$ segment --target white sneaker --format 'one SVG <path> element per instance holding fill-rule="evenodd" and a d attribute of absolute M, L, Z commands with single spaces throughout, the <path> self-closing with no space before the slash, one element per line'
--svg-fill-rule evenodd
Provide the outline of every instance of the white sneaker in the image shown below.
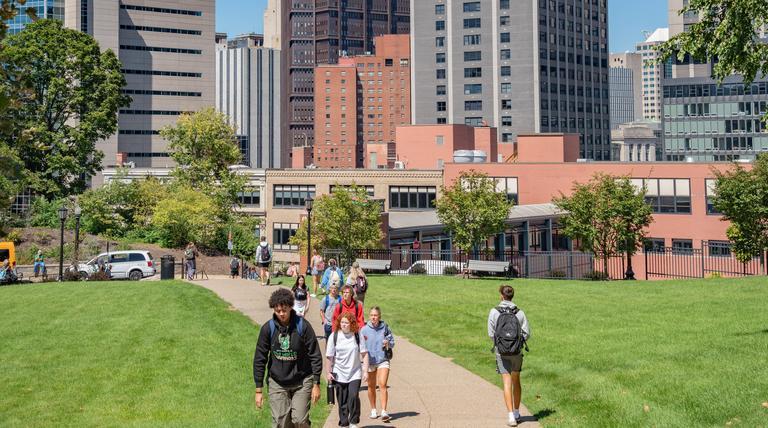
<path fill-rule="evenodd" d="M 376 409 L 372 409 L 370 415 L 370 419 L 374 419 L 378 418 L 378 415 Z"/>
<path fill-rule="evenodd" d="M 391 419 L 390 415 L 386 412 L 387 411 L 382 410 L 381 415 L 382 421 L 385 422 L 389 422 Z"/>
<path fill-rule="evenodd" d="M 354 424 L 352 424 L 348 427 L 351 428 L 358 428 L 358 426 Z"/>
<path fill-rule="evenodd" d="M 507 425 L 511 427 L 517 427 L 518 425 L 517 421 L 514 415 L 509 415 L 509 417 Z"/>

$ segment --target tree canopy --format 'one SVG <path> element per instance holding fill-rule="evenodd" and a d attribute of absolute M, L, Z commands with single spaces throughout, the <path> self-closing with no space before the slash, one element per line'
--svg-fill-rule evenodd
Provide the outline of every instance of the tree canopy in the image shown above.
<path fill-rule="evenodd" d="M 496 191 L 496 181 L 485 174 L 470 170 L 461 173 L 451 186 L 441 188 L 442 196 L 436 202 L 437 216 L 451 234 L 452 244 L 464 251 L 468 252 L 491 236 L 504 230 L 504 225 L 513 204 L 507 200 L 507 194 Z"/>
<path fill-rule="evenodd" d="M 96 147 L 96 142 L 114 134 L 117 128 L 117 112 L 120 107 L 129 105 L 130 99 L 120 93 L 126 82 L 120 70 L 120 62 L 112 51 L 101 52 L 96 41 L 87 34 L 63 27 L 61 21 L 42 19 L 29 24 L 24 31 L 6 38 L 2 43 L 3 62 L 8 79 L 5 86 L 13 101 L 8 107 L 7 115 L 11 130 L 3 135 L 19 155 L 28 173 L 27 183 L 36 193 L 51 197 L 78 194 L 85 190 L 87 180 L 101 169 L 102 154 Z"/>
<path fill-rule="evenodd" d="M 608 274 L 608 259 L 612 256 L 622 253 L 634 254 L 644 238 L 644 229 L 652 222 L 652 207 L 644 201 L 645 189 L 638 190 L 627 177 L 620 177 L 598 173 L 587 183 L 575 183 L 570 196 L 561 195 L 553 200 L 556 206 L 568 213 L 560 221 L 563 233 L 570 238 L 578 241 L 581 249 L 592 252 L 603 260 L 603 273 Z"/>
<path fill-rule="evenodd" d="M 713 204 L 718 211 L 723 214 L 723 220 L 732 222 L 727 231 L 727 236 L 733 243 L 734 254 L 740 261 L 745 262 L 760 255 L 768 249 L 768 155 L 764 154 L 758 156 L 751 171 L 738 164 L 734 164 L 733 168 L 725 172 L 716 171 L 715 195 L 713 199 Z"/>

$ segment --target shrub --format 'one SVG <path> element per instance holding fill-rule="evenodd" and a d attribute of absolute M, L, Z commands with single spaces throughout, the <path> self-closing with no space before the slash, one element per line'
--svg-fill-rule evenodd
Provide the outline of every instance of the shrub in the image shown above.
<path fill-rule="evenodd" d="M 584 274 L 583 279 L 598 281 L 606 281 L 610 279 L 608 274 L 604 272 L 600 271 L 593 271 L 588 273 Z"/>
<path fill-rule="evenodd" d="M 66 269 L 63 273 L 63 281 L 79 281 L 82 279 L 79 272 L 75 270 Z"/>
<path fill-rule="evenodd" d="M 188 188 L 179 188 L 170 193 L 167 199 L 163 200 L 156 208 L 152 220 L 152 225 L 157 231 L 162 245 L 168 248 L 180 248 L 188 242 L 197 242 L 203 247 L 210 247 L 215 237 L 217 221 L 211 214 L 216 211 L 212 198 L 198 191 Z"/>
<path fill-rule="evenodd" d="M 17 230 L 11 230 L 7 235 L 6 239 L 9 241 L 14 242 L 14 244 L 18 245 L 19 244 L 23 241 L 21 233 Z"/>
<path fill-rule="evenodd" d="M 412 266 L 410 270 L 410 274 L 413 274 L 422 275 L 427 273 L 426 267 L 422 264 L 416 264 Z"/>
<path fill-rule="evenodd" d="M 550 272 L 549 277 L 552 278 L 558 279 L 565 278 L 567 276 L 565 272 L 560 270 L 553 270 L 551 271 Z"/>
<path fill-rule="evenodd" d="M 719 272 L 712 272 L 705 276 L 709 279 L 719 279 L 723 277 L 721 273 Z"/>
<path fill-rule="evenodd" d="M 101 271 L 97 271 L 89 276 L 88 280 L 91 281 L 108 281 L 111 279 L 109 275 L 105 272 Z"/>
<path fill-rule="evenodd" d="M 456 266 L 450 265 L 444 267 L 443 272 L 444 275 L 455 275 L 459 274 L 459 270 Z"/>

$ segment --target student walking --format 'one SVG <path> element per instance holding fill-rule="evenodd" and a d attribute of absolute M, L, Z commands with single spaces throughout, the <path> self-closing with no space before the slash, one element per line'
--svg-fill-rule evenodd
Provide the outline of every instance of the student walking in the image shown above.
<path fill-rule="evenodd" d="M 267 242 L 266 236 L 261 236 L 259 245 L 256 250 L 256 260 L 260 270 L 260 275 L 259 273 L 260 281 L 262 286 L 269 285 L 270 279 L 269 267 L 272 260 L 272 249 Z"/>
<path fill-rule="evenodd" d="M 341 290 L 342 299 L 339 305 L 334 310 L 332 321 L 333 325 L 335 326 L 337 320 L 342 313 L 350 313 L 355 316 L 358 326 L 362 326 L 365 325 L 363 304 L 357 301 L 353 297 L 354 293 L 351 286 L 347 285 L 344 285 Z M 336 331 L 335 327 L 332 331 Z"/>
<path fill-rule="evenodd" d="M 365 340 L 369 358 L 369 363 L 367 389 L 371 411 L 370 418 L 375 420 L 380 414 L 382 422 L 389 422 L 391 418 L 387 412 L 388 396 L 387 384 L 390 370 L 390 361 L 393 355 L 394 337 L 389 327 L 381 318 L 381 311 L 379 307 L 373 307 L 369 314 L 369 320 L 361 332 Z M 376 388 L 378 384 L 381 406 L 381 413 L 377 414 L 376 399 Z"/>
<path fill-rule="evenodd" d="M 348 275 L 347 284 L 351 285 L 355 294 L 354 298 L 363 304 L 368 287 L 368 281 L 365 273 L 356 260 L 352 266 Z"/>
<path fill-rule="evenodd" d="M 193 242 L 189 242 L 184 252 L 185 263 L 187 278 L 190 281 L 194 279 L 196 268 L 196 258 L 198 255 L 198 250 Z"/>
<path fill-rule="evenodd" d="M 324 328 L 325 337 L 327 340 L 332 331 L 332 322 L 336 306 L 341 303 L 341 297 L 338 292 L 339 286 L 332 284 L 329 288 L 329 292 L 325 297 L 320 300 L 320 311 L 322 324 Z"/>
<path fill-rule="evenodd" d="M 325 267 L 325 263 L 323 257 L 319 255 L 317 250 L 315 248 L 311 261 L 311 273 L 313 284 L 313 292 L 312 297 L 316 297 L 318 290 L 318 286 L 321 281 L 321 275 L 323 274 Z"/>
<path fill-rule="evenodd" d="M 273 317 L 263 324 L 259 334 L 253 362 L 253 370 L 256 389 L 255 394 L 255 405 L 260 409 L 263 404 L 263 385 L 266 373 L 269 390 L 269 400 L 273 428 L 308 428 L 312 425 L 309 418 L 310 402 L 317 403 L 320 397 L 320 378 L 322 371 L 322 358 L 315 334 L 309 322 L 298 316 L 292 308 L 294 303 L 293 295 L 290 290 L 281 288 L 272 293 L 268 304 L 273 310 Z"/>
<path fill-rule="evenodd" d="M 344 285 L 344 276 L 342 270 L 338 267 L 335 259 L 331 258 L 329 261 L 329 267 L 324 271 L 321 283 L 322 286 L 325 290 L 327 292 L 329 286 L 333 283 L 335 283 L 339 286 Z"/>
<path fill-rule="evenodd" d="M 523 359 L 522 349 L 527 347 L 525 343 L 531 335 L 528 321 L 523 311 L 518 308 L 512 301 L 514 294 L 514 288 L 508 285 L 502 285 L 499 290 L 501 302 L 498 306 L 490 310 L 487 324 L 488 334 L 494 341 L 493 351 L 496 357 L 497 371 L 502 377 L 505 403 L 508 413 L 508 426 L 516 426 L 520 417 L 519 410 L 521 398 L 521 390 L 520 373 L 522 369 Z"/>
<path fill-rule="evenodd" d="M 296 280 L 292 289 L 295 301 L 293 307 L 294 311 L 296 312 L 297 316 L 303 317 L 309 307 L 310 302 L 309 291 L 305 282 L 305 275 L 299 275 Z"/>
<path fill-rule="evenodd" d="M 359 391 L 362 382 L 367 382 L 368 374 L 368 354 L 365 339 L 359 332 L 359 326 L 353 314 L 344 312 L 335 322 L 335 330 L 328 342 L 326 353 L 328 364 L 327 379 L 329 383 L 333 382 L 339 410 L 339 426 L 344 427 L 357 428 L 357 424 L 360 423 L 360 406 Z"/>
<path fill-rule="evenodd" d="M 230 261 L 230 273 L 231 279 L 236 279 L 239 273 L 240 262 L 236 256 L 232 256 L 231 260 Z"/>

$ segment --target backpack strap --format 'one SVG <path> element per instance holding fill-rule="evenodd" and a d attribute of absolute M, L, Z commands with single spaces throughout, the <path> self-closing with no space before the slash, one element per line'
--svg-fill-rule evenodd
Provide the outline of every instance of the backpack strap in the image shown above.
<path fill-rule="evenodd" d="M 305 328 L 304 321 L 303 317 L 295 317 L 299 319 L 295 321 L 296 330 L 299 336 L 303 336 Z M 269 319 L 268 325 L 270 330 L 269 337 L 270 349 L 272 344 L 272 340 L 277 327 L 273 319 Z"/>
<path fill-rule="evenodd" d="M 339 330 L 336 330 L 333 334 L 333 342 L 334 348 L 336 348 L 338 335 Z M 355 334 L 355 338 L 358 348 L 360 347 L 360 343 L 359 332 L 356 332 Z"/>

